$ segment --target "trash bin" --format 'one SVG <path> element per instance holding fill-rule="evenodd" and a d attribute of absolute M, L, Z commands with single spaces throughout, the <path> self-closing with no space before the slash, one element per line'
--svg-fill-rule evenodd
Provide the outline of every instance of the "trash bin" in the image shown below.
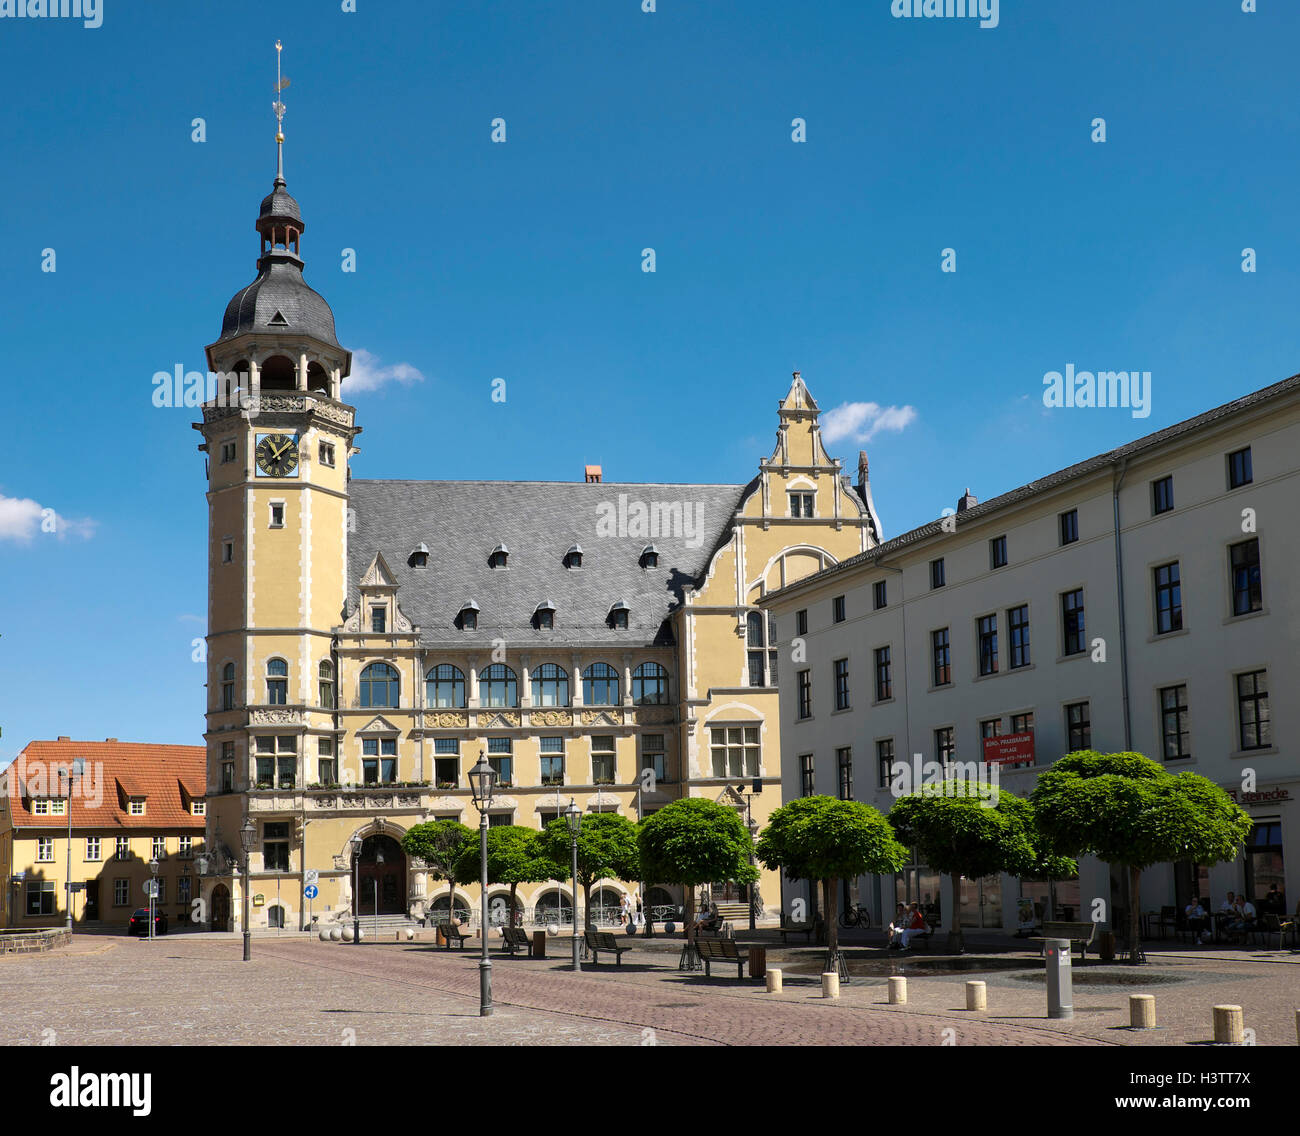
<path fill-rule="evenodd" d="M 546 934 L 545 930 L 538 930 L 533 933 L 533 958 L 546 958 Z"/>
<path fill-rule="evenodd" d="M 759 980 L 764 979 L 766 974 L 766 946 L 750 946 L 749 951 L 749 957 L 750 975 L 752 979 Z"/>
<path fill-rule="evenodd" d="M 1099 959 L 1104 962 L 1113 962 L 1116 954 L 1116 937 L 1114 931 L 1105 931 L 1100 933 L 1097 946 Z"/>

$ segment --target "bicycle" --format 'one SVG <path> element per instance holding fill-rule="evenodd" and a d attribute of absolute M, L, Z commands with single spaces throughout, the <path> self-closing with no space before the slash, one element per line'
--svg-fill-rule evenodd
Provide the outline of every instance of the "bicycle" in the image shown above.
<path fill-rule="evenodd" d="M 838 920 L 840 926 L 844 928 L 860 927 L 869 928 L 871 924 L 869 911 L 865 906 L 849 904 L 847 908 L 840 913 Z"/>

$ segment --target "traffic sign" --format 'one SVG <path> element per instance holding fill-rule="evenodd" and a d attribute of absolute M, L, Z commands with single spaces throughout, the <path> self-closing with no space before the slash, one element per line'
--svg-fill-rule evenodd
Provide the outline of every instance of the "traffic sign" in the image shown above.
<path fill-rule="evenodd" d="M 304 890 L 305 897 L 309 899 L 313 899 L 317 897 L 319 893 L 318 887 L 315 885 L 309 885 Z"/>
<path fill-rule="evenodd" d="M 313 869 L 309 869 L 304 872 L 304 884 L 310 886 L 318 884 L 319 875 L 318 870 Z"/>
<path fill-rule="evenodd" d="M 158 892 L 158 881 L 150 879 L 144 882 L 143 886 L 144 894 L 148 897 L 152 898 L 157 896 Z"/>

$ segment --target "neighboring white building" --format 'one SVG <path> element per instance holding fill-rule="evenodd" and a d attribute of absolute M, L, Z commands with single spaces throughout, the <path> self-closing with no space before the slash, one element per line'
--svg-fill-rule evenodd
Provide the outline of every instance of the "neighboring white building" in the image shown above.
<path fill-rule="evenodd" d="M 888 771 L 894 759 L 981 761 L 986 735 L 1003 735 L 1004 759 L 1018 752 L 1006 735 L 1031 734 L 1033 763 L 1000 763 L 1000 788 L 1027 797 L 1040 770 L 1071 749 L 1142 752 L 1175 771 L 1192 770 L 1229 789 L 1257 823 L 1244 858 L 1219 866 L 1159 865 L 1142 877 L 1140 905 L 1143 912 L 1208 894 L 1216 908 L 1229 888 L 1257 901 L 1276 883 L 1292 912 L 1300 898 L 1300 687 L 1296 504 L 1300 497 L 1300 380 L 1300 375 L 980 504 L 966 492 L 954 515 L 921 527 L 766 596 L 784 651 L 780 682 L 781 766 L 786 800 L 812 793 L 853 797 L 887 812 L 893 802 Z M 963 882 L 965 926 L 1015 929 L 1020 898 L 1046 899 L 1048 886 L 1006 877 Z M 945 928 L 952 909 L 951 883 L 914 864 L 896 878 L 865 877 L 845 889 L 872 909 L 874 926 L 898 899 L 940 900 Z M 1107 923 L 1126 905 L 1126 873 L 1085 859 L 1077 882 L 1055 884 L 1056 915 L 1088 920 L 1101 898 Z M 785 880 L 784 909 L 807 885 Z"/>

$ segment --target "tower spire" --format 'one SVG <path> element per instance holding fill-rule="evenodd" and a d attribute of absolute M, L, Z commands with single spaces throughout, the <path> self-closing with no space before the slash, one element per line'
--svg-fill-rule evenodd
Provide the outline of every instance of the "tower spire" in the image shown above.
<path fill-rule="evenodd" d="M 286 108 L 280 98 L 281 92 L 289 86 L 289 79 L 281 77 L 281 62 L 282 42 L 277 39 L 275 46 L 277 53 L 277 83 L 275 89 L 276 96 L 273 107 L 277 120 L 276 140 L 277 144 L 277 166 L 276 185 L 285 185 L 283 166 L 283 147 L 284 137 L 282 123 Z"/>

